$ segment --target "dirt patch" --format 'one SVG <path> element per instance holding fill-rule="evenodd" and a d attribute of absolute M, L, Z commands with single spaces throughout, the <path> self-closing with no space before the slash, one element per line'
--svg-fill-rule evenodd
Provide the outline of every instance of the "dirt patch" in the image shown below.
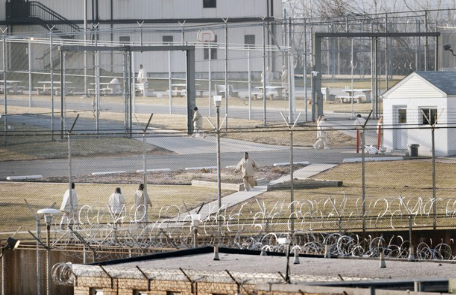
<path fill-rule="evenodd" d="M 150 172 L 147 173 L 147 183 L 155 185 L 190 185 L 192 180 L 217 181 L 217 169 L 204 169 L 191 171 L 185 170 Z M 143 178 L 143 173 L 120 173 L 122 174 L 99 175 L 94 176 L 90 175 L 73 176 L 73 181 L 79 183 L 108 183 L 131 184 L 141 182 Z M 290 170 L 290 166 L 282 166 L 276 167 L 266 166 L 258 169 L 255 174 L 255 179 L 262 179 L 269 181 L 276 179 L 284 175 L 289 174 Z M 240 173 L 235 173 L 233 169 L 222 168 L 221 171 L 221 177 L 223 182 L 228 183 L 242 183 L 242 178 Z M 63 183 L 68 181 L 68 177 L 47 177 L 40 180 L 44 182 L 61 182 Z M 304 167 L 304 165 L 294 165 L 295 170 Z"/>

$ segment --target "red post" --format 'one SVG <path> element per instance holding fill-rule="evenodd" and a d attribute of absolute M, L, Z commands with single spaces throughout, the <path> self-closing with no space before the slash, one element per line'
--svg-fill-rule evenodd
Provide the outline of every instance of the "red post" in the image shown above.
<path fill-rule="evenodd" d="M 382 141 L 382 125 L 379 124 L 378 127 L 378 134 L 377 149 L 380 149 Z"/>
<path fill-rule="evenodd" d="M 360 133 L 359 129 L 357 129 L 356 144 L 356 153 L 359 153 L 360 137 Z"/>

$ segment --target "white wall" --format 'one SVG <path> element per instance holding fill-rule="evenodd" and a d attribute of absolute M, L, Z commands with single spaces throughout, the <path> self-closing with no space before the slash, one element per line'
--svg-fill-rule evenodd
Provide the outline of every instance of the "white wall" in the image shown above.
<path fill-rule="evenodd" d="M 403 136 L 407 137 L 407 146 L 411 144 L 419 144 L 419 154 L 430 156 L 432 147 L 432 138 L 430 125 L 422 125 L 422 117 L 421 108 L 436 108 L 438 113 L 441 114 L 437 126 L 446 127 L 448 122 L 448 117 L 447 115 L 449 108 L 454 108 L 454 102 L 451 102 L 451 107 L 448 101 L 456 99 L 455 97 L 450 98 L 446 98 L 413 97 L 409 96 L 404 98 L 384 99 L 384 146 L 393 151 L 398 145 L 394 141 L 395 139 L 394 134 L 397 130 L 393 129 L 399 126 L 395 121 L 396 114 L 393 113 L 396 106 L 406 106 L 407 112 L 407 127 L 401 130 Z M 456 154 L 456 137 L 450 134 L 456 135 L 453 129 L 450 133 L 446 128 L 440 129 L 435 129 L 435 147 L 437 156 L 444 156 Z M 422 85 L 423 93 L 427 92 Z"/>
<path fill-rule="evenodd" d="M 203 8 L 203 0 L 113 0 L 114 14 L 114 19 L 188 19 L 234 17 L 238 18 L 247 17 L 255 17 L 266 16 L 267 11 L 266 0 L 218 0 L 216 8 Z M 71 20 L 83 20 L 83 0 L 64 1 L 60 0 L 40 0 L 40 2 L 65 17 Z M 98 4 L 99 16 L 100 20 L 109 20 L 111 17 L 111 0 L 100 0 Z M 274 4 L 274 17 L 278 18 L 282 17 L 281 0 L 273 0 Z M 91 1 L 88 1 L 87 10 L 89 19 L 91 19 L 92 13 L 92 6 Z M 5 20 L 4 9 L 0 9 L 0 20 Z M 6 0 L 0 0 L 0 7 L 5 7 Z"/>

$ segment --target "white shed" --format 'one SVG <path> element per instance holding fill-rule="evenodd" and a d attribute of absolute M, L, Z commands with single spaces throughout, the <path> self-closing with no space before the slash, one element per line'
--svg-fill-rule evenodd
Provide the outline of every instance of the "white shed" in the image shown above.
<path fill-rule="evenodd" d="M 383 95 L 383 115 L 384 135 L 383 146 L 391 150 L 406 150 L 410 144 L 419 144 L 418 155 L 432 155 L 432 124 L 437 121 L 435 125 L 435 148 L 436 156 L 445 156 L 456 155 L 456 112 L 456 71 L 435 72 L 429 71 L 427 72 L 415 72 L 406 77 Z"/>

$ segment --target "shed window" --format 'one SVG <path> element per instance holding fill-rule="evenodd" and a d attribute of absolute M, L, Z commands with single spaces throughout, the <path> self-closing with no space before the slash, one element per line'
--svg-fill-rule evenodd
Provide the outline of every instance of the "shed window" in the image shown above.
<path fill-rule="evenodd" d="M 437 109 L 435 108 L 423 108 L 421 109 L 422 119 L 422 125 L 433 125 L 437 123 Z"/>
<path fill-rule="evenodd" d="M 400 109 L 398 109 L 398 123 L 402 124 L 406 124 L 407 122 L 407 110 L 404 108 Z"/>
<path fill-rule="evenodd" d="M 216 8 L 216 0 L 203 0 L 203 8 Z"/>

